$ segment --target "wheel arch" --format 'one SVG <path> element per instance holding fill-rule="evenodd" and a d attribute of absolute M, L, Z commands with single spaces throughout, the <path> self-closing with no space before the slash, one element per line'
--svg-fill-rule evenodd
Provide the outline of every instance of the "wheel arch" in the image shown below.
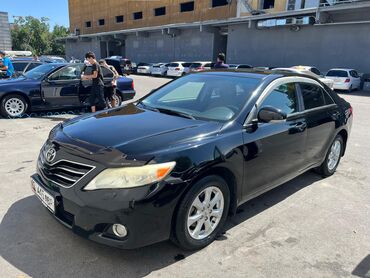
<path fill-rule="evenodd" d="M 238 201 L 238 188 L 237 181 L 235 175 L 231 170 L 226 167 L 220 166 L 216 166 L 209 169 L 203 171 L 199 174 L 193 179 L 191 181 L 184 192 L 182 192 L 181 196 L 178 201 L 173 213 L 171 221 L 171 238 L 175 239 L 174 234 L 174 230 L 179 207 L 179 205 L 183 199 L 189 191 L 192 185 L 204 178 L 208 176 L 214 175 L 220 177 L 224 179 L 229 188 L 230 192 L 230 203 L 229 208 L 228 215 L 235 215 L 236 213 Z"/>
<path fill-rule="evenodd" d="M 340 135 L 342 137 L 344 144 L 343 149 L 342 156 L 344 156 L 346 149 L 348 137 L 348 133 L 346 129 L 343 129 L 339 131 L 337 135 Z"/>
<path fill-rule="evenodd" d="M 6 96 L 13 95 L 17 95 L 22 97 L 26 100 L 27 104 L 27 109 L 28 111 L 31 107 L 31 101 L 28 96 L 28 95 L 23 92 L 19 91 L 9 91 L 11 92 L 7 92 L 2 95 L 1 94 L 0 101 L 1 105 L 3 100 Z"/>

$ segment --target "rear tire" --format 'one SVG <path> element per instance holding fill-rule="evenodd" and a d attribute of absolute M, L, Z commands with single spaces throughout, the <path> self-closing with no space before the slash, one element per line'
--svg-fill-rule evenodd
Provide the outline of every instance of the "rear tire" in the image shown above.
<path fill-rule="evenodd" d="M 0 112 L 2 116 L 6 117 L 15 118 L 20 117 L 26 113 L 28 109 L 28 104 L 24 97 L 15 94 L 11 94 L 4 97 L 1 102 Z"/>
<path fill-rule="evenodd" d="M 333 141 L 327 153 L 324 162 L 315 170 L 324 177 L 328 177 L 334 174 L 340 162 L 340 160 L 342 156 L 344 148 L 344 142 L 342 136 L 338 135 L 337 135 Z"/>
<path fill-rule="evenodd" d="M 213 175 L 204 178 L 195 183 L 180 203 L 178 209 L 175 220 L 174 233 L 174 237 L 172 241 L 181 248 L 187 250 L 195 250 L 203 248 L 213 242 L 215 238 L 224 226 L 228 213 L 230 201 L 230 190 L 225 180 L 218 176 Z"/>
<path fill-rule="evenodd" d="M 350 93 L 353 91 L 352 85 L 351 85 L 347 92 Z"/>
<path fill-rule="evenodd" d="M 116 106 L 117 107 L 121 106 L 122 102 L 122 98 L 119 94 L 119 92 L 118 94 L 117 92 L 113 94 L 113 99 L 115 100 Z"/>

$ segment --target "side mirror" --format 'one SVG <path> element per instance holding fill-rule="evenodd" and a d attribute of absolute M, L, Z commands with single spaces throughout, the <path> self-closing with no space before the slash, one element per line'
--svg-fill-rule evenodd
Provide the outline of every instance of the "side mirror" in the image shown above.
<path fill-rule="evenodd" d="M 260 109 L 258 113 L 258 120 L 261 122 L 267 123 L 275 121 L 282 121 L 286 119 L 287 117 L 286 113 L 282 112 L 281 110 L 271 106 L 265 106 Z"/>

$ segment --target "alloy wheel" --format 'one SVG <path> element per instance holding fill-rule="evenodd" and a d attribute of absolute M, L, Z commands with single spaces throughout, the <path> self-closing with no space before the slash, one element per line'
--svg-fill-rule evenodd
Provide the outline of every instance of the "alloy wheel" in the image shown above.
<path fill-rule="evenodd" d="M 218 225 L 222 217 L 224 209 L 224 197 L 222 191 L 217 187 L 212 186 L 206 188 L 197 195 L 190 207 L 187 220 L 187 224 L 188 232 L 191 237 L 196 240 L 200 240 L 205 238 L 212 234 Z"/>
<path fill-rule="evenodd" d="M 9 116 L 15 117 L 20 116 L 24 113 L 25 109 L 25 105 L 23 101 L 21 99 L 17 98 L 11 98 L 7 100 L 4 105 L 5 110 Z"/>
<path fill-rule="evenodd" d="M 332 145 L 331 148 L 328 158 L 328 163 L 327 165 L 329 170 L 332 171 L 337 165 L 339 161 L 341 153 L 341 147 L 342 149 L 341 143 L 339 140 L 335 140 Z"/>

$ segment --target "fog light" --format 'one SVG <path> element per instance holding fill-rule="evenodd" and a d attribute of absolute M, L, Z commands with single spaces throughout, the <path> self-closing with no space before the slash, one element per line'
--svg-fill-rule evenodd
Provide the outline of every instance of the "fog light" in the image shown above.
<path fill-rule="evenodd" d="M 114 224 L 112 227 L 113 232 L 117 237 L 121 237 L 122 238 L 126 236 L 127 234 L 127 230 L 125 226 L 120 224 Z"/>

